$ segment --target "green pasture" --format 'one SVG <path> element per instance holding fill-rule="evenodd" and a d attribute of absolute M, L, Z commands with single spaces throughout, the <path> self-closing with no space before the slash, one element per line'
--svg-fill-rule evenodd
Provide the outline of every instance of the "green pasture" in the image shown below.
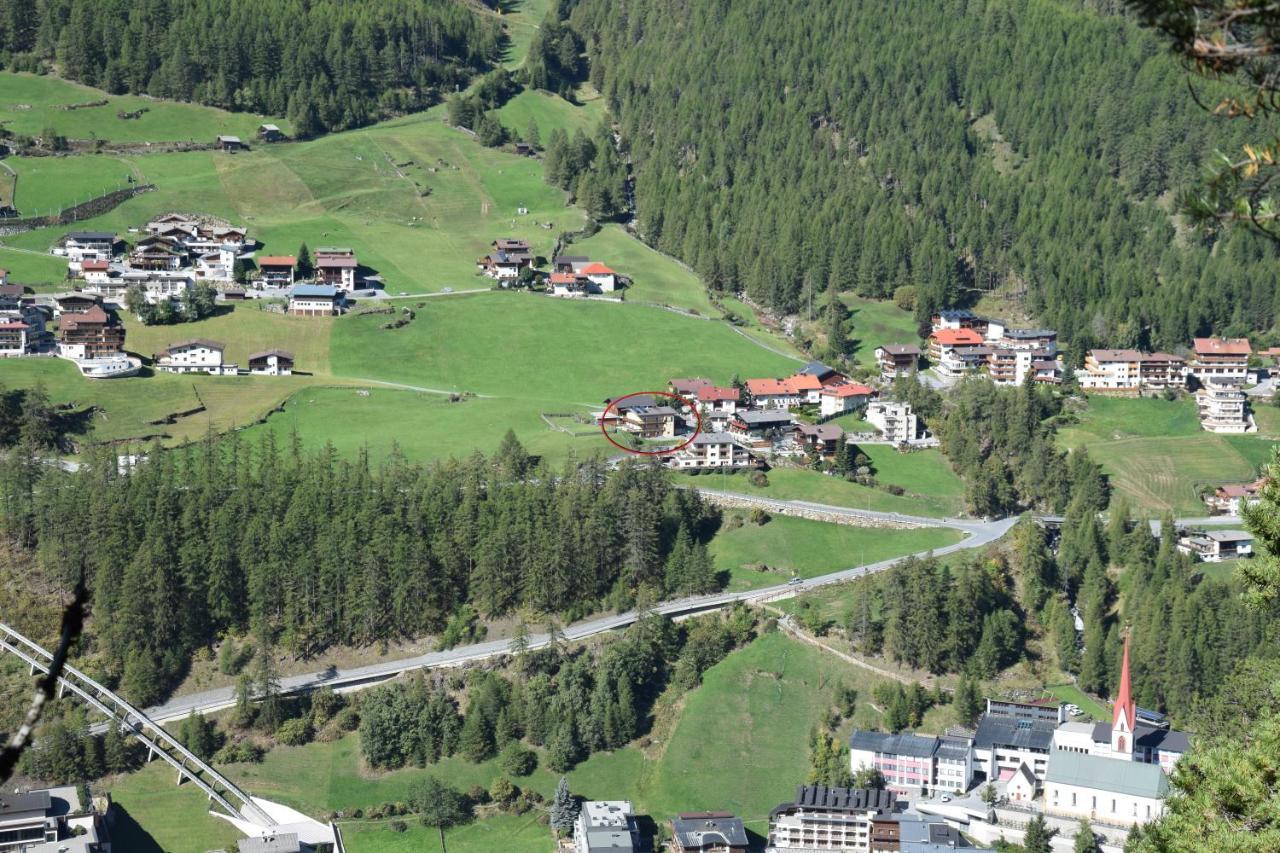
<path fill-rule="evenodd" d="M 365 449 L 373 459 L 385 456 L 395 446 L 409 459 L 422 462 L 452 457 L 463 458 L 477 450 L 489 454 L 497 449 L 508 429 L 512 429 L 528 451 L 558 465 L 571 451 L 581 459 L 596 453 L 610 455 L 616 452 L 591 425 L 574 425 L 572 430 L 586 434 L 573 436 L 550 429 L 540 416 L 541 411 L 560 412 L 566 406 L 556 402 L 539 405 L 537 401 L 475 398 L 451 402 L 448 396 L 375 386 L 371 388 L 309 388 L 288 399 L 281 411 L 270 416 L 265 426 L 252 430 L 270 429 L 282 437 L 296 432 L 309 447 L 331 443 L 339 454 L 350 457 Z"/>
<path fill-rule="evenodd" d="M 792 363 L 739 337 L 726 326 L 639 305 L 559 300 L 523 293 L 492 293 L 429 300 L 407 328 L 383 330 L 378 316 L 344 318 L 336 327 L 332 339 L 332 363 L 336 376 L 377 379 L 437 389 L 588 405 L 636 391 L 662 389 L 673 376 L 702 375 L 725 382 L 731 374 L 767 376 L 789 372 Z"/>
<path fill-rule="evenodd" d="M 948 505 L 954 514 L 962 511 L 965 487 L 964 483 L 951 467 L 948 461 L 938 449 L 930 449 L 901 453 L 889 445 L 866 444 L 859 447 L 871 460 L 875 476 L 882 485 L 895 485 L 903 487 L 909 495 L 927 497 L 941 505 Z"/>
<path fill-rule="evenodd" d="M 589 87 L 584 87 L 578 96 L 580 103 L 572 103 L 552 93 L 540 90 L 526 90 L 517 95 L 496 111 L 495 115 L 508 130 L 519 139 L 525 139 L 531 121 L 537 125 L 540 142 L 545 146 L 549 141 L 553 131 L 562 130 L 571 136 L 579 130 L 592 135 L 606 114 L 604 98 Z"/>
<path fill-rule="evenodd" d="M 236 135 L 251 143 L 261 123 L 275 123 L 288 133 L 289 127 L 285 120 L 244 113 L 233 113 L 215 108 L 130 95 L 115 96 L 96 89 L 49 76 L 0 72 L 0 124 L 13 133 L 31 136 L 43 136 L 47 127 L 70 139 L 85 140 L 97 139 L 114 143 L 182 141 L 213 142 L 216 135 Z M 70 110 L 58 109 L 63 106 L 88 103 L 106 99 L 107 105 Z M 136 119 L 119 119 L 118 112 L 132 112 L 146 108 L 146 112 Z"/>
<path fill-rule="evenodd" d="M 604 263 L 632 280 L 632 286 L 625 291 L 627 301 L 639 301 L 671 306 L 694 311 L 706 317 L 720 317 L 708 298 L 704 284 L 694 273 L 627 234 L 619 225 L 608 225 L 592 237 L 575 242 L 564 251 L 569 254 L 584 255 Z"/>
<path fill-rule="evenodd" d="M 10 388 L 43 386 L 54 404 L 68 404 L 78 411 L 97 406 L 97 412 L 86 421 L 87 432 L 71 436 L 78 441 L 98 442 L 160 440 L 170 444 L 202 438 L 211 430 L 220 432 L 249 424 L 313 380 L 307 377 L 232 376 L 222 377 L 161 374 L 109 380 L 86 380 L 71 362 L 55 358 L 6 359 L 0 366 L 0 384 Z M 205 411 L 178 419 L 174 424 L 154 423 L 174 413 L 192 410 L 205 405 Z"/>
<path fill-rule="evenodd" d="M 14 203 L 24 217 L 55 214 L 60 210 L 115 190 L 127 187 L 129 178 L 139 179 L 142 173 L 131 160 L 107 154 L 58 157 L 12 157 L 4 162 L 18 174 Z M 0 181 L 8 176 L 0 174 Z"/>
<path fill-rule="evenodd" d="M 833 524 L 786 516 L 773 516 L 766 524 L 758 525 L 749 521 L 733 529 L 723 528 L 710 543 L 709 550 L 717 570 L 729 573 L 729 589 L 750 589 L 780 584 L 794 576 L 808 578 L 890 558 L 942 547 L 959 541 L 961 533 L 943 528 L 892 529 Z M 746 513 L 734 513 L 742 519 Z"/>
<path fill-rule="evenodd" d="M 937 517 L 954 516 L 962 508 L 957 500 L 928 492 L 895 496 L 882 489 L 869 487 L 806 469 L 778 467 L 768 472 L 768 485 L 763 487 L 754 486 L 746 473 L 730 474 L 674 475 L 680 482 L 709 489 L 738 492 L 785 500 L 802 500 L 860 509 Z M 895 467 L 886 464 L 875 475 L 883 482 L 895 484 Z M 939 482 L 954 474 L 938 474 Z"/>
<path fill-rule="evenodd" d="M 121 313 L 127 329 L 126 349 L 148 358 L 173 343 L 193 338 L 207 338 L 225 344 L 224 361 L 246 367 L 251 353 L 276 348 L 294 353 L 296 370 L 322 377 L 329 376 L 329 340 L 336 318 L 300 317 L 265 310 L 259 301 L 246 301 L 235 305 L 220 306 L 218 315 L 196 322 L 167 325 L 145 326 L 126 312 Z"/>
<path fill-rule="evenodd" d="M 850 329 L 849 336 L 854 345 L 854 357 L 859 364 L 874 364 L 874 351 L 878 346 L 888 343 L 914 343 L 919 340 L 916 322 L 911 312 L 904 311 L 889 301 L 873 300 L 846 294 L 843 299 L 850 312 Z"/>
<path fill-rule="evenodd" d="M 1173 401 L 1094 396 L 1089 396 L 1087 409 L 1078 415 L 1077 421 L 1059 429 L 1060 444 L 1069 448 L 1086 447 L 1091 457 L 1102 465 L 1116 493 L 1125 497 L 1134 511 L 1154 516 L 1169 510 L 1184 515 L 1201 515 L 1205 508 L 1198 495 L 1206 487 L 1251 480 L 1270 458 L 1275 421 L 1266 406 L 1255 406 L 1261 435 L 1217 435 L 1200 430 L 1194 400 L 1186 396 Z"/>
<path fill-rule="evenodd" d="M 453 853 L 490 853 L 497 850 L 506 853 L 551 853 L 556 849 L 550 828 L 539 822 L 537 811 L 518 816 L 497 815 L 449 830 L 446 837 L 448 852 Z M 390 821 L 344 821 L 341 826 L 345 845 L 349 853 L 437 853 L 441 850 L 438 829 L 424 826 L 413 817 L 402 818 L 409 825 L 405 832 L 395 832 L 389 828 Z"/>

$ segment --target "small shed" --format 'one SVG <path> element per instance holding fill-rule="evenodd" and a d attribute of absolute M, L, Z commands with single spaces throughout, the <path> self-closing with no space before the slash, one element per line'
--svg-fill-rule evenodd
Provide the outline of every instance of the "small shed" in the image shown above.
<path fill-rule="evenodd" d="M 285 137 L 283 133 L 278 126 L 269 123 L 260 125 L 258 129 L 258 138 L 265 142 L 275 142 L 282 141 Z"/>
<path fill-rule="evenodd" d="M 223 135 L 216 136 L 216 147 L 224 151 L 231 153 L 243 150 L 247 150 L 248 146 L 237 136 Z"/>

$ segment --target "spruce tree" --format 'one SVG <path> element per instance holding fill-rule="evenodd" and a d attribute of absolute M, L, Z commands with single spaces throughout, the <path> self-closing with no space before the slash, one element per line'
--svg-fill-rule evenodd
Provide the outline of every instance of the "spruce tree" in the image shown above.
<path fill-rule="evenodd" d="M 579 800 L 570 793 L 567 777 L 561 776 L 557 785 L 550 808 L 550 823 L 553 829 L 563 836 L 572 833 L 580 810 Z"/>
<path fill-rule="evenodd" d="M 1024 836 L 1023 847 L 1026 853 L 1052 853 L 1051 839 L 1057 834 L 1057 830 L 1048 829 L 1042 815 L 1037 814 L 1028 822 Z"/>

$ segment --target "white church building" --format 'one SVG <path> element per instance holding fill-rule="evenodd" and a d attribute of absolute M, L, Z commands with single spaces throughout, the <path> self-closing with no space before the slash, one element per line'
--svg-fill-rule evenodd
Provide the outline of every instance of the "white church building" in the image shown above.
<path fill-rule="evenodd" d="M 1111 724 L 1066 723 L 1055 730 L 1044 785 L 1043 807 L 1046 814 L 1073 819 L 1083 818 L 1115 824 L 1142 824 L 1159 817 L 1164 811 L 1163 801 L 1169 790 L 1168 773 L 1181 755 L 1190 748 L 1186 733 L 1142 724 L 1132 697 L 1130 678 L 1129 641 L 1125 639 L 1120 684 Z"/>

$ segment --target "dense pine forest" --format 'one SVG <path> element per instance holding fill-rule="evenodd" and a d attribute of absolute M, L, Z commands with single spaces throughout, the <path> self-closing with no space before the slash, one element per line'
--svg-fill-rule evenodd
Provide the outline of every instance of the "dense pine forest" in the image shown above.
<path fill-rule="evenodd" d="M 1280 300 L 1274 285 L 1275 246 L 1243 230 L 1223 236 L 1217 245 L 1192 233 L 1178 233 L 1170 213 L 1172 193 L 1199 177 L 1201 160 L 1216 148 L 1235 148 L 1249 129 L 1210 117 L 1189 98 L 1184 73 L 1157 38 L 1114 12 L 1120 4 L 1021 0 L 903 0 L 899 2 L 626 0 L 580 0 L 567 19 L 587 46 L 591 79 L 605 93 L 635 165 L 638 226 L 645 239 L 692 264 L 715 289 L 739 289 L 781 311 L 795 311 L 828 285 L 874 297 L 890 296 L 901 285 L 918 287 L 918 312 L 966 302 L 988 290 L 1026 295 L 1025 308 L 1076 345 L 1175 347 L 1194 334 L 1270 329 Z"/>
<path fill-rule="evenodd" d="M 43 580 L 68 591 L 83 577 L 92 595 L 92 653 L 136 702 L 152 702 L 183 673 L 192 653 L 226 632 L 251 630 L 260 644 L 276 644 L 292 654 L 312 654 L 332 644 L 366 644 L 442 632 L 458 641 L 467 638 L 469 621 L 522 609 L 571 618 L 602 606 L 623 606 L 676 592 L 708 592 L 717 584 L 703 543 L 713 534 L 719 515 L 694 492 L 674 489 L 659 466 L 627 466 L 607 475 L 601 462 L 570 463 L 558 472 L 533 464 L 512 436 L 496 456 L 420 467 L 395 456 L 380 464 L 338 461 L 332 451 L 305 453 L 298 448 L 215 440 L 173 452 L 152 451 L 147 462 L 122 472 L 112 452 L 96 456 L 74 475 L 30 461 L 31 457 L 15 450 L 0 465 L 5 530 L 11 543 L 34 550 Z"/>
<path fill-rule="evenodd" d="M 328 0 L 198 0 L 189 3 L 172 0 L 0 0 L 0 57 L 8 69 L 35 70 L 41 62 L 55 62 L 62 76 L 116 93 L 137 93 L 289 117 L 298 136 L 362 125 L 385 115 L 425 108 L 493 62 L 501 50 L 503 36 L 497 22 L 454 0 L 382 0 L 370 4 Z"/>

